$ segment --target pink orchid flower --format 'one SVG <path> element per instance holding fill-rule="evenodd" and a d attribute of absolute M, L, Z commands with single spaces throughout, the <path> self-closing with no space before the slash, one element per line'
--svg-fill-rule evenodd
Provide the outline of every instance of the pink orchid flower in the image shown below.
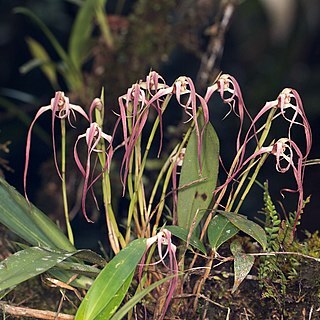
<path fill-rule="evenodd" d="M 158 114 L 160 127 L 160 145 L 158 155 L 159 156 L 161 150 L 163 133 L 162 126 L 162 104 L 165 99 L 174 95 L 178 103 L 184 110 L 188 117 L 187 122 L 193 120 L 195 124 L 195 128 L 198 139 L 198 158 L 200 169 L 202 169 L 201 160 L 201 152 L 204 129 L 209 120 L 209 113 L 207 104 L 204 98 L 199 95 L 196 91 L 192 80 L 188 77 L 179 77 L 171 87 L 167 86 L 163 78 L 153 70 L 147 77 L 146 81 L 134 85 L 128 90 L 126 95 L 119 97 L 120 116 L 122 125 L 125 149 L 125 153 L 120 171 L 121 180 L 124 191 L 126 183 L 131 155 L 138 139 L 141 135 L 148 118 L 150 106 L 154 108 Z M 198 124 L 197 113 L 199 106 L 202 107 L 204 118 L 204 126 L 200 129 Z M 127 122 L 129 117 L 131 120 L 131 133 L 129 137 L 128 131 Z"/>
<path fill-rule="evenodd" d="M 244 102 L 239 84 L 235 78 L 228 74 L 222 74 L 218 79 L 212 86 L 208 87 L 205 97 L 205 101 L 208 102 L 214 92 L 218 91 L 223 102 L 228 105 L 230 109 L 227 113 L 224 118 L 225 118 L 232 112 L 238 116 L 240 122 L 240 126 L 237 137 L 236 146 L 236 153 L 241 149 L 241 154 L 235 167 L 240 166 L 244 156 L 246 150 L 247 138 L 241 141 L 241 137 L 243 128 L 244 118 L 246 114 L 252 124 L 250 128 L 254 131 L 253 137 L 256 137 L 256 130 L 255 125 L 252 118 L 247 109 Z M 224 166 L 221 159 L 220 161 L 224 169 Z"/>
<path fill-rule="evenodd" d="M 292 131 L 293 125 L 297 125 L 302 127 L 304 131 L 304 135 L 306 140 L 306 149 L 303 157 L 304 161 L 308 156 L 310 152 L 312 143 L 312 135 L 311 128 L 306 116 L 301 99 L 299 95 L 295 89 L 285 88 L 279 95 L 277 99 L 273 101 L 266 102 L 266 103 L 253 120 L 250 129 L 249 129 L 245 139 L 245 144 L 251 139 L 253 135 L 249 137 L 252 128 L 263 115 L 271 109 L 275 108 L 279 110 L 279 113 L 274 116 L 274 118 L 281 116 L 287 121 L 289 122 L 288 135 L 289 140 L 292 140 Z M 289 110 L 293 111 L 293 115 L 289 118 L 286 114 Z"/>
<path fill-rule="evenodd" d="M 192 79 L 188 77 L 181 77 L 176 80 L 174 87 L 174 91 L 177 100 L 179 104 L 183 108 L 185 112 L 189 117 L 189 118 L 186 122 L 193 120 L 195 125 L 195 128 L 198 140 L 198 160 L 200 168 L 200 172 L 202 171 L 202 167 L 201 154 L 203 135 L 205 127 L 209 121 L 209 112 L 207 104 L 204 98 L 199 95 L 196 91 Z M 200 132 L 197 117 L 198 105 L 198 101 L 202 108 L 204 119 L 204 123 L 203 127 Z M 181 98 L 184 94 L 186 99 L 187 98 L 185 103 L 181 102 Z"/>
<path fill-rule="evenodd" d="M 88 218 L 86 211 L 86 199 L 88 191 L 92 188 L 94 183 L 99 179 L 105 169 L 109 168 L 110 162 L 112 155 L 112 149 L 111 144 L 108 153 L 106 153 L 107 157 L 105 168 L 103 168 L 102 172 L 98 174 L 94 179 L 93 174 L 94 169 L 91 169 L 91 159 L 92 153 L 96 153 L 103 152 L 102 150 L 97 148 L 98 145 L 102 139 L 106 140 L 110 145 L 112 138 L 111 136 L 104 133 L 96 122 L 92 122 L 87 130 L 85 134 L 79 135 L 74 146 L 74 155 L 75 161 L 80 171 L 84 178 L 84 182 L 82 200 L 82 209 L 84 216 L 88 222 L 94 222 Z M 87 146 L 87 158 L 85 166 L 83 166 L 79 158 L 77 149 L 78 143 L 82 138 L 85 138 Z"/>
<path fill-rule="evenodd" d="M 121 120 L 124 139 L 125 155 L 124 155 L 120 170 L 121 181 L 124 187 L 125 186 L 128 172 L 129 168 L 129 164 L 131 155 L 137 140 L 141 134 L 148 117 L 148 109 L 146 105 L 146 96 L 145 91 L 141 88 L 139 84 L 135 84 L 130 88 L 128 89 L 127 94 L 119 97 L 118 99 L 120 110 L 120 116 Z M 131 128 L 132 132 L 129 138 L 128 134 L 127 119 L 129 116 L 131 120 Z M 130 114 L 126 115 L 128 110 L 130 110 Z"/>
<path fill-rule="evenodd" d="M 173 296 L 174 292 L 177 287 L 178 281 L 178 265 L 176 255 L 176 246 L 172 242 L 171 231 L 164 229 L 156 235 L 148 239 L 147 240 L 147 249 L 145 254 L 141 261 L 139 269 L 139 277 L 141 280 L 143 268 L 145 267 L 144 261 L 145 263 L 146 254 L 150 247 L 155 243 L 157 243 L 159 257 L 160 259 L 156 262 L 149 265 L 154 265 L 162 263 L 167 270 L 172 274 L 174 274 L 174 276 L 170 281 L 167 293 L 166 301 L 162 311 L 161 312 L 160 320 L 164 318 L 165 315 Z M 169 261 L 169 266 L 165 261 L 165 259 L 168 255 Z M 163 254 L 163 246 L 166 246 L 165 252 Z"/>
<path fill-rule="evenodd" d="M 90 120 L 85 112 L 80 106 L 69 103 L 69 98 L 64 95 L 64 92 L 59 91 L 55 93 L 55 97 L 51 99 L 50 105 L 41 107 L 38 111 L 29 128 L 27 136 L 26 147 L 25 163 L 23 180 L 25 197 L 29 202 L 27 195 L 26 188 L 27 174 L 28 170 L 30 153 L 31 141 L 31 135 L 33 127 L 38 118 L 45 112 L 51 110 L 52 114 L 52 119 L 51 123 L 52 131 L 52 141 L 54 157 L 54 161 L 56 169 L 60 178 L 62 178 L 58 165 L 57 160 L 56 151 L 54 130 L 55 124 L 55 118 L 62 119 L 68 119 L 69 124 L 74 127 L 71 122 L 71 115 L 74 119 L 76 118 L 75 111 L 82 115 L 85 119 Z"/>
<path fill-rule="evenodd" d="M 296 214 L 296 218 L 293 230 L 295 230 L 298 221 L 301 214 L 303 203 L 303 199 L 304 195 L 303 190 L 304 168 L 303 163 L 304 157 L 302 153 L 296 143 L 288 138 L 280 138 L 277 142 L 270 146 L 266 147 L 262 147 L 243 162 L 240 167 L 229 176 L 225 182 L 214 191 L 215 195 L 230 183 L 235 180 L 236 176 L 240 174 L 242 169 L 253 159 L 255 159 L 266 153 L 269 154 L 274 155 L 276 159 L 276 170 L 280 173 L 286 173 L 292 168 L 295 179 L 297 186 L 297 190 L 289 189 L 282 189 L 281 191 L 282 197 L 284 192 L 296 192 L 299 194 Z"/>

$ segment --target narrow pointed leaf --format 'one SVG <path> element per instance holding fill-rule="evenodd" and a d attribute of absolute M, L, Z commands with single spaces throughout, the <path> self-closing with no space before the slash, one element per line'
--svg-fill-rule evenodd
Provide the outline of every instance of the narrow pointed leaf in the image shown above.
<path fill-rule="evenodd" d="M 118 295 L 120 294 L 123 298 L 126 292 L 121 289 L 132 275 L 146 250 L 146 239 L 137 239 L 132 242 L 110 261 L 100 273 L 86 295 L 79 308 L 76 315 L 75 320 L 85 319 L 88 320 L 95 319 L 106 310 L 112 310 L 116 311 L 121 302 Z"/>
<path fill-rule="evenodd" d="M 39 17 L 38 17 L 30 10 L 26 8 L 22 7 L 17 7 L 14 9 L 14 13 L 17 13 L 22 14 L 29 17 L 39 28 L 45 35 L 61 59 L 67 64 L 69 59 L 67 54 L 56 38 L 48 28 Z"/>
<path fill-rule="evenodd" d="M 140 302 L 142 298 L 157 287 L 161 285 L 163 283 L 169 280 L 175 276 L 176 275 L 172 275 L 168 277 L 167 277 L 156 282 L 137 293 L 123 306 L 118 310 L 116 314 L 110 319 L 113 320 L 120 320 L 124 319 L 125 315 L 139 302 Z"/>
<path fill-rule="evenodd" d="M 56 38 L 49 29 L 38 16 L 37 16 L 30 10 L 26 8 L 22 7 L 16 7 L 13 12 L 17 13 L 22 14 L 30 18 L 39 28 L 50 42 L 52 46 L 62 61 L 63 68 L 57 68 L 62 74 L 67 83 L 69 89 L 78 89 L 82 87 L 82 75 L 80 71 L 74 64 L 72 60 L 69 56 Z"/>
<path fill-rule="evenodd" d="M 93 276 L 95 277 L 102 271 L 96 267 L 88 265 L 86 265 L 82 263 L 72 262 L 64 261 L 60 263 L 56 265 L 56 267 L 61 270 L 64 270 L 72 272 L 75 274 L 79 274 L 89 276 Z"/>
<path fill-rule="evenodd" d="M 230 247 L 231 251 L 234 256 L 234 272 L 235 276 L 234 280 L 234 284 L 232 289 L 232 293 L 234 293 L 245 278 L 246 278 L 250 271 L 254 263 L 254 257 L 246 254 L 242 252 L 242 248 L 239 242 L 235 241 L 231 243 Z"/>
<path fill-rule="evenodd" d="M 106 260 L 100 256 L 100 255 L 93 251 L 86 249 L 82 250 L 80 250 L 76 253 L 76 257 L 81 260 L 89 262 L 93 264 L 96 264 L 103 267 L 107 264 Z"/>
<path fill-rule="evenodd" d="M 166 226 L 166 230 L 167 228 L 172 234 L 173 235 L 182 240 L 186 242 L 187 242 L 188 238 L 189 230 L 187 230 L 179 226 Z M 204 254 L 206 254 L 206 250 L 203 244 L 200 240 L 201 239 L 197 238 L 194 234 L 192 234 L 189 240 L 190 245 L 202 252 Z"/>
<path fill-rule="evenodd" d="M 89 50 L 92 36 L 92 32 L 94 27 L 94 18 L 98 7 L 102 7 L 106 4 L 106 0 L 85 0 L 79 10 L 75 21 L 73 25 L 70 37 L 69 44 L 69 53 L 72 60 L 77 69 L 80 69 L 85 57 L 88 55 Z"/>
<path fill-rule="evenodd" d="M 225 242 L 235 236 L 239 231 L 240 230 L 225 217 L 223 215 L 217 214 L 212 218 L 212 219 L 209 224 L 207 233 L 209 242 L 212 249 L 216 250 Z"/>
<path fill-rule="evenodd" d="M 198 138 L 195 129 L 192 133 L 188 142 L 180 176 L 177 209 L 178 221 L 178 225 L 186 229 L 189 229 L 197 213 L 196 223 L 195 226 L 197 225 L 208 208 L 212 200 L 212 194 L 216 186 L 218 173 L 219 157 L 219 141 L 216 133 L 212 125 L 209 122 L 204 129 L 201 154 L 202 170 L 202 174 L 200 174 L 200 168 L 198 158 Z M 200 114 L 198 121 L 200 132 L 203 127 L 204 120 L 202 114 Z M 195 184 L 194 182 L 200 180 L 205 179 Z"/>
<path fill-rule="evenodd" d="M 48 270 L 64 260 L 72 256 L 75 253 L 67 253 L 51 251 L 38 247 L 32 247 L 18 252 L 10 256 L 6 259 L 0 263 L 0 291 L 7 289 L 44 272 Z"/>
<path fill-rule="evenodd" d="M 241 215 L 228 212 L 219 211 L 219 214 L 223 215 L 225 217 L 233 224 L 239 229 L 253 238 L 258 242 L 259 242 L 264 250 L 266 249 L 267 245 L 267 239 L 266 234 L 263 228 L 261 227 L 256 223 L 252 221 L 247 219 L 246 216 Z"/>
<path fill-rule="evenodd" d="M 0 222 L 13 232 L 32 245 L 38 246 L 39 245 L 53 249 L 60 249 L 71 252 L 76 251 L 74 247 L 60 229 L 46 215 L 31 204 L 28 203 L 23 196 L 19 193 L 4 180 L 0 177 Z"/>
<path fill-rule="evenodd" d="M 38 42 L 32 38 L 28 37 L 26 41 L 27 41 L 28 46 L 31 53 L 34 58 L 41 62 L 40 67 L 42 71 L 45 75 L 51 84 L 53 88 L 57 88 L 58 84 L 57 79 L 57 74 L 55 66 L 54 66 L 49 55 L 43 46 Z"/>

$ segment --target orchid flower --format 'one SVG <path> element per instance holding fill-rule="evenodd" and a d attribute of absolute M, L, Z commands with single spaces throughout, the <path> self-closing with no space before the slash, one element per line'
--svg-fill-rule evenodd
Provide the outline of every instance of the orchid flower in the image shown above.
<path fill-rule="evenodd" d="M 129 163 L 132 152 L 136 142 L 140 135 L 147 120 L 148 115 L 148 111 L 146 107 L 146 96 L 144 91 L 138 84 L 134 84 L 129 90 L 128 88 L 127 94 L 120 97 L 118 99 L 120 110 L 120 114 L 122 125 L 124 139 L 125 153 L 124 157 L 122 162 L 120 172 L 124 171 L 123 176 L 121 173 L 121 180 L 124 187 L 125 185 L 128 172 L 129 168 Z M 128 136 L 127 117 L 130 117 L 131 121 L 131 134 L 129 138 Z M 127 114 L 128 109 L 130 113 L 128 116 Z"/>
<path fill-rule="evenodd" d="M 200 168 L 200 171 L 202 171 L 201 158 L 201 154 L 203 134 L 206 125 L 209 121 L 209 113 L 207 104 L 204 98 L 197 94 L 195 87 L 191 78 L 187 77 L 181 77 L 176 80 L 174 87 L 174 91 L 177 100 L 180 106 L 184 108 L 185 113 L 190 117 L 186 122 L 193 120 L 195 125 L 195 128 L 198 140 L 198 160 Z M 198 99 L 202 108 L 204 119 L 204 124 L 202 129 L 200 133 L 197 117 L 197 101 Z M 181 95 L 187 95 L 187 100 L 184 104 L 181 100 Z"/>
<path fill-rule="evenodd" d="M 214 191 L 214 195 L 219 192 L 235 179 L 237 175 L 239 175 L 242 169 L 253 159 L 255 159 L 266 153 L 269 154 L 274 155 L 276 159 L 276 170 L 280 173 L 286 173 L 291 168 L 292 168 L 295 179 L 297 186 L 297 190 L 287 189 L 283 189 L 281 193 L 283 197 L 283 191 L 290 192 L 298 192 L 299 195 L 298 200 L 296 219 L 293 230 L 295 230 L 296 225 L 300 216 L 303 204 L 303 188 L 304 168 L 303 163 L 304 157 L 301 151 L 294 141 L 293 141 L 288 138 L 280 138 L 277 142 L 267 147 L 262 147 L 243 162 L 239 168 L 230 175 L 225 182 Z M 294 152 L 296 155 L 296 159 L 295 161 Z"/>
<path fill-rule="evenodd" d="M 50 105 L 44 106 L 39 109 L 29 128 L 27 136 L 26 146 L 25 163 L 23 180 L 25 197 L 28 200 L 26 189 L 27 174 L 28 170 L 30 154 L 31 140 L 31 135 L 33 127 L 35 123 L 40 116 L 47 111 L 51 110 L 52 114 L 52 119 L 51 123 L 52 131 L 52 141 L 54 157 L 54 161 L 56 169 L 60 178 L 62 179 L 60 171 L 58 166 L 56 152 L 54 129 L 55 125 L 55 118 L 62 119 L 68 119 L 69 124 L 73 127 L 71 120 L 71 116 L 76 119 L 75 111 L 82 115 L 85 119 L 90 120 L 85 112 L 80 106 L 69 103 L 69 98 L 64 95 L 64 92 L 59 91 L 55 93 L 55 97 L 51 99 Z"/>
<path fill-rule="evenodd" d="M 303 159 L 305 160 L 308 156 L 310 152 L 312 143 L 312 135 L 311 128 L 306 116 L 301 99 L 299 95 L 295 89 L 285 88 L 279 95 L 276 100 L 267 102 L 252 121 L 252 125 L 248 131 L 245 141 L 247 142 L 252 138 L 249 135 L 253 125 L 267 112 L 273 108 L 277 108 L 280 112 L 273 117 L 275 118 L 280 115 L 287 121 L 289 122 L 288 135 L 289 140 L 292 140 L 292 128 L 294 124 L 301 126 L 304 130 L 304 134 L 306 141 L 306 150 Z M 286 114 L 286 113 L 290 109 L 294 112 L 290 119 Z M 301 119 L 301 122 L 298 121 L 298 115 Z"/>
<path fill-rule="evenodd" d="M 303 187 L 304 171 L 305 167 L 303 165 L 304 157 L 298 146 L 290 139 L 286 138 L 281 138 L 283 139 L 279 139 L 270 152 L 276 157 L 276 170 L 281 173 L 287 172 L 291 166 L 296 182 L 297 186 L 297 190 L 287 189 L 283 189 L 280 193 L 284 196 L 282 192 L 284 191 L 289 192 L 298 192 L 299 195 L 298 200 L 298 204 L 296 212 L 296 216 L 293 228 L 293 231 L 295 231 L 299 218 L 302 212 L 304 197 Z M 294 161 L 294 152 L 297 157 L 296 164 Z M 282 164 L 284 161 L 285 165 Z"/>
<path fill-rule="evenodd" d="M 247 115 L 252 124 L 253 122 L 253 120 L 248 111 L 245 105 L 242 95 L 240 87 L 238 83 L 235 78 L 228 74 L 222 74 L 212 86 L 208 87 L 205 97 L 205 101 L 208 102 L 214 92 L 218 91 L 222 100 L 225 104 L 229 105 L 230 108 L 224 118 L 225 118 L 232 112 L 238 116 L 240 121 L 240 126 L 237 138 L 236 145 L 236 150 L 238 153 L 241 148 L 241 155 L 238 160 L 236 167 L 240 165 L 245 153 L 247 141 L 246 140 L 248 137 L 241 142 L 241 137 L 243 126 L 244 120 L 244 116 Z M 255 124 L 250 125 L 254 132 L 253 136 L 256 137 L 256 133 Z"/>
<path fill-rule="evenodd" d="M 198 139 L 198 159 L 201 171 L 201 152 L 203 135 L 204 129 L 209 120 L 209 116 L 208 107 L 205 99 L 198 94 L 190 77 L 179 77 L 170 88 L 166 85 L 162 77 L 155 72 L 151 72 L 147 77 L 146 82 L 142 82 L 134 85 L 128 90 L 126 95 L 121 96 L 119 99 L 120 115 L 122 124 L 125 149 L 125 153 L 121 168 L 121 178 L 123 186 L 125 186 L 129 167 L 130 158 L 135 145 L 142 132 L 148 118 L 150 105 L 155 108 L 158 114 L 160 127 L 160 146 L 158 156 L 161 149 L 162 139 L 162 108 L 159 102 L 163 102 L 165 97 L 169 97 L 175 95 L 179 105 L 183 108 L 188 117 L 187 122 L 193 120 L 195 124 L 195 128 Z M 200 131 L 197 119 L 198 102 L 202 108 L 204 117 L 204 126 Z M 131 125 L 131 133 L 130 137 L 128 136 L 127 119 L 128 117 L 132 118 Z M 129 109 L 130 115 L 126 114 Z"/>
<path fill-rule="evenodd" d="M 165 304 L 161 313 L 160 319 L 163 319 L 168 308 L 172 298 L 178 282 L 178 265 L 176 255 L 176 246 L 172 242 L 171 233 L 168 229 L 164 229 L 152 237 L 147 239 L 147 248 L 146 252 L 147 252 L 151 246 L 155 243 L 157 243 L 159 257 L 160 259 L 156 262 L 149 265 L 154 265 L 162 263 L 167 270 L 175 275 L 170 281 L 167 295 Z M 139 273 L 139 277 L 141 280 L 145 260 L 146 256 L 146 253 L 145 254 L 140 264 Z M 169 265 L 166 264 L 165 259 L 168 255 L 169 261 Z M 163 246 L 167 246 L 165 251 L 163 254 Z"/>
<path fill-rule="evenodd" d="M 92 175 L 91 164 L 91 157 L 93 152 L 98 153 L 103 152 L 102 150 L 97 148 L 98 145 L 102 139 L 106 140 L 109 144 L 113 138 L 111 136 L 104 133 L 96 122 L 92 122 L 87 130 L 85 134 L 79 135 L 74 146 L 74 155 L 75 161 L 80 171 L 84 178 L 84 183 L 82 199 L 82 210 L 85 217 L 88 222 L 92 222 L 87 216 L 85 203 L 88 190 L 92 188 L 93 184 L 98 180 L 102 173 L 103 172 L 99 173 L 96 177 L 91 179 L 93 180 L 89 183 L 91 173 Z M 87 158 L 85 166 L 83 166 L 79 158 L 77 148 L 78 142 L 83 138 L 85 138 L 87 146 Z M 102 170 L 109 168 L 110 162 L 112 155 L 112 149 L 111 147 L 109 153 L 105 154 L 107 155 L 106 167 Z"/>

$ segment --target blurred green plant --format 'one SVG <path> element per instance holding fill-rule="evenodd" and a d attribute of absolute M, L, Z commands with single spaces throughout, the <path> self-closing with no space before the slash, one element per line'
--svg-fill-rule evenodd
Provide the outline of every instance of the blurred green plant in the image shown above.
<path fill-rule="evenodd" d="M 18 14 L 23 14 L 30 18 L 39 28 L 44 34 L 49 41 L 61 61 L 55 63 L 44 46 L 36 40 L 30 37 L 26 39 L 30 51 L 33 57 L 33 59 L 20 68 L 24 74 L 36 67 L 40 67 L 54 89 L 59 89 L 58 78 L 58 72 L 62 75 L 70 91 L 83 92 L 85 87 L 83 72 L 82 68 L 88 58 L 88 52 L 90 52 L 92 47 L 92 34 L 94 26 L 93 20 L 96 19 L 102 31 L 106 43 L 111 46 L 113 41 L 106 19 L 102 19 L 101 16 L 107 17 L 104 11 L 106 0 L 87 0 L 81 3 L 81 4 L 71 31 L 69 39 L 68 52 L 64 49 L 54 35 L 42 21 L 29 9 L 22 7 L 15 8 L 14 12 Z"/>

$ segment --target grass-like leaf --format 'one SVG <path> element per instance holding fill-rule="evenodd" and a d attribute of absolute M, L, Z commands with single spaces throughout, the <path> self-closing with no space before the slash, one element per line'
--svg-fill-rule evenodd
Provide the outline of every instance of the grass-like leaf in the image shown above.
<path fill-rule="evenodd" d="M 156 282 L 147 287 L 139 292 L 136 293 L 125 305 L 120 308 L 117 312 L 111 319 L 112 320 L 120 320 L 124 319 L 125 315 L 146 295 L 153 290 L 158 286 L 159 286 L 166 281 L 167 281 L 171 279 L 176 275 L 171 275 Z"/>
<path fill-rule="evenodd" d="M 202 171 L 201 173 L 198 157 L 198 138 L 195 129 L 192 133 L 188 142 L 180 176 L 177 210 L 178 220 L 178 225 L 186 229 L 189 229 L 196 215 L 197 214 L 195 227 L 197 225 L 208 208 L 212 200 L 212 194 L 216 186 L 219 162 L 219 141 L 216 133 L 212 125 L 209 122 L 204 129 L 202 142 L 201 157 Z M 199 130 L 202 130 L 204 122 L 202 112 L 198 119 Z"/>
<path fill-rule="evenodd" d="M 60 229 L 42 212 L 33 205 L 28 203 L 25 198 L 4 180 L 0 177 L 0 222 L 13 232 L 32 245 L 46 247 L 53 249 L 61 249 L 65 251 L 75 252 L 75 248 Z"/>
<path fill-rule="evenodd" d="M 82 76 L 80 71 L 74 63 L 67 53 L 53 34 L 49 29 L 38 16 L 37 16 L 30 10 L 26 8 L 22 7 L 16 7 L 13 12 L 17 13 L 22 14 L 30 18 L 39 28 L 44 34 L 49 41 L 56 52 L 58 56 L 59 56 L 63 63 L 63 68 L 59 70 L 63 75 L 70 89 L 81 88 L 82 84 Z"/>
<path fill-rule="evenodd" d="M 102 316 L 105 320 L 109 319 L 119 306 L 127 291 L 131 281 L 132 275 L 146 250 L 146 239 L 137 239 L 132 242 L 110 261 L 97 277 L 94 283 L 86 295 L 79 308 L 76 315 L 75 320 L 85 320 L 97 319 Z"/>
<path fill-rule="evenodd" d="M 26 40 L 30 51 L 33 57 L 41 63 L 40 67 L 42 71 L 45 75 L 51 84 L 53 88 L 58 88 L 58 85 L 57 74 L 55 66 L 45 48 L 38 42 L 29 36 Z"/>
<path fill-rule="evenodd" d="M 85 58 L 88 54 L 91 41 L 92 33 L 94 25 L 93 21 L 98 7 L 102 7 L 106 4 L 106 0 L 85 0 L 79 10 L 75 21 L 73 25 L 69 41 L 69 52 L 71 59 L 78 70 L 80 70 Z"/>

